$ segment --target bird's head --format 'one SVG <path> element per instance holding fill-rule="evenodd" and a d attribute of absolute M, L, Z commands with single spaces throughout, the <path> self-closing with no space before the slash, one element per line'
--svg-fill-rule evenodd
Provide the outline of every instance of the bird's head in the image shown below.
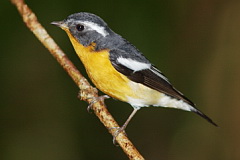
<path fill-rule="evenodd" d="M 107 25 L 101 18 L 96 15 L 89 13 L 83 12 L 79 12 L 81 13 L 76 13 L 69 16 L 64 20 L 62 21 L 55 21 L 50 24 L 52 24 L 57 26 L 61 28 L 65 31 L 66 31 L 68 35 L 73 37 L 74 38 L 81 44 L 84 46 L 88 46 L 93 43 L 94 43 L 99 39 L 103 39 L 111 34 L 112 32 Z"/>

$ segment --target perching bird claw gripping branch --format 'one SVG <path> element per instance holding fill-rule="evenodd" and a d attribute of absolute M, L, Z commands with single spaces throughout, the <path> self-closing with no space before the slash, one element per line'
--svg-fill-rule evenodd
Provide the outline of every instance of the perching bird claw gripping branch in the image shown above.
<path fill-rule="evenodd" d="M 85 78 L 81 74 L 54 41 L 48 34 L 41 24 L 38 21 L 36 16 L 26 4 L 23 0 L 10 0 L 17 8 L 19 12 L 22 17 L 24 22 L 27 26 L 34 34 L 39 40 L 50 52 L 53 56 L 59 63 L 69 75 L 77 85 L 83 94 L 81 97 L 81 99 L 89 103 L 92 101 L 88 97 L 92 96 L 97 98 L 98 96 L 95 88 L 91 86 Z M 96 115 L 112 135 L 114 136 L 115 131 L 110 128 L 118 128 L 119 126 L 111 115 L 106 108 L 103 101 L 98 101 L 91 106 L 93 110 Z M 122 149 L 129 158 L 129 159 L 140 160 L 144 159 L 142 156 L 131 142 L 124 133 L 120 133 L 116 138 L 117 142 Z"/>

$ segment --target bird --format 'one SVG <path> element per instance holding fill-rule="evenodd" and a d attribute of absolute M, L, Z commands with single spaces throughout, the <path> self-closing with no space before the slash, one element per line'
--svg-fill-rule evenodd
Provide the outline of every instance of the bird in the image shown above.
<path fill-rule="evenodd" d="M 117 134 L 125 130 L 130 121 L 139 109 L 150 106 L 157 107 L 161 107 L 174 108 L 183 110 L 193 112 L 202 117 L 215 126 L 219 126 L 206 115 L 196 108 L 196 105 L 173 86 L 165 75 L 144 56 L 135 46 L 118 34 L 113 31 L 102 18 L 94 14 L 86 12 L 80 12 L 69 15 L 66 19 L 59 21 L 53 21 L 52 24 L 64 30 L 67 34 L 78 56 L 82 62 L 90 79 L 96 87 L 104 93 L 113 98 L 130 104 L 133 108 L 133 110 L 124 124 L 119 128 Z"/>

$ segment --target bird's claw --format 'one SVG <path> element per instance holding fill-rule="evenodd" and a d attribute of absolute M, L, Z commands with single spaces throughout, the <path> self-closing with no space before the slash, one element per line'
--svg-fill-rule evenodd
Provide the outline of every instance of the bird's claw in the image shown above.
<path fill-rule="evenodd" d="M 118 144 L 116 140 L 117 136 L 121 133 L 124 133 L 126 136 L 126 133 L 123 127 L 113 127 L 109 129 L 112 130 L 114 129 L 115 131 L 113 134 L 113 144 L 117 146 L 118 146 Z"/>
<path fill-rule="evenodd" d="M 100 101 L 104 101 L 105 99 L 110 98 L 108 95 L 101 95 L 103 96 L 95 97 L 88 98 L 86 99 L 91 99 L 91 100 L 87 108 L 87 111 L 90 112 L 90 109 L 91 111 L 93 105 L 95 104 L 93 103 L 96 103 Z"/>

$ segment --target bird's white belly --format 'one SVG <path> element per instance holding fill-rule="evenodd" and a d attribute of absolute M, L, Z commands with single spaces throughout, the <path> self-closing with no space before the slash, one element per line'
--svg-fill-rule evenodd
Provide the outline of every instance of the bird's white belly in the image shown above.
<path fill-rule="evenodd" d="M 129 96 L 127 97 L 129 105 L 130 104 L 136 108 L 152 106 L 167 107 L 180 109 L 188 111 L 190 111 L 193 107 L 185 102 L 184 101 L 173 98 L 165 94 L 152 89 L 141 84 L 130 81 L 129 84 L 129 85 L 135 94 L 133 95 L 135 96 Z"/>

